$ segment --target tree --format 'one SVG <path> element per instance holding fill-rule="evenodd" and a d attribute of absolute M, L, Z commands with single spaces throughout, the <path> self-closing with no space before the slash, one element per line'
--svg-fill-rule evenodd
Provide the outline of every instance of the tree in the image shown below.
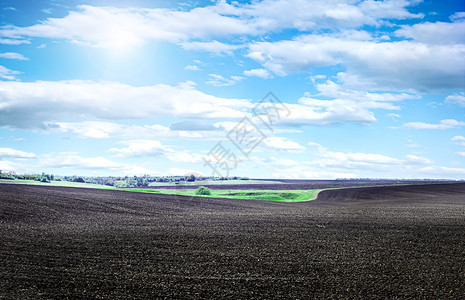
<path fill-rule="evenodd" d="M 81 177 L 77 177 L 72 180 L 74 182 L 85 183 L 85 180 Z"/>
<path fill-rule="evenodd" d="M 187 181 L 192 182 L 196 180 L 196 179 L 195 175 L 191 174 L 187 179 Z"/>
<path fill-rule="evenodd" d="M 202 186 L 201 186 L 195 191 L 195 195 L 211 195 L 211 190 L 209 188 Z"/>

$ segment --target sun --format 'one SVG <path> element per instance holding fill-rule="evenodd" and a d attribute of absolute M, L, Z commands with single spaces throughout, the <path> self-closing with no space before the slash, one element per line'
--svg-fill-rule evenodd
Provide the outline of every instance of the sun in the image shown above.
<path fill-rule="evenodd" d="M 121 56 L 125 56 L 131 54 L 138 49 L 143 45 L 143 40 L 128 31 L 122 30 L 113 30 L 107 37 L 105 44 L 104 42 L 104 47 L 107 48 L 112 55 L 120 57 Z"/>

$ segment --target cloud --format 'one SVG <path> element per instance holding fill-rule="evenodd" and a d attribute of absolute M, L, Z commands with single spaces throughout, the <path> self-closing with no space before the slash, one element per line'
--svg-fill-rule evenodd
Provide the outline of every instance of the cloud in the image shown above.
<path fill-rule="evenodd" d="M 217 7 L 211 6 L 195 8 L 189 11 L 178 11 L 171 9 L 118 8 L 112 7 L 95 7 L 87 5 L 79 5 L 77 11 L 70 11 L 64 18 L 48 18 L 35 25 L 23 27 L 8 25 L 1 28 L 0 35 L 13 39 L 20 39 L 24 37 L 37 37 L 55 39 L 63 39 L 73 42 L 96 47 L 119 47 L 123 43 L 132 46 L 140 46 L 151 40 L 177 42 L 195 38 L 206 38 L 226 36 L 232 34 L 242 34 L 257 33 L 256 29 L 250 27 L 246 21 L 233 17 L 223 16 Z"/>
<path fill-rule="evenodd" d="M 8 39 L 0 38 L 0 44 L 13 45 L 30 44 L 30 42 L 29 40 L 17 39 Z"/>
<path fill-rule="evenodd" d="M 377 121 L 373 109 L 400 110 L 400 107 L 394 104 L 408 99 L 415 99 L 418 97 L 412 94 L 404 93 L 366 92 L 348 89 L 328 79 L 325 83 L 314 84 L 318 92 L 315 96 L 308 93 L 299 99 L 297 103 L 290 103 L 286 101 L 283 103 L 290 113 L 286 116 L 280 116 L 277 125 L 288 125 L 293 126 L 310 125 L 323 126 L 344 123 L 353 123 L 368 124 Z M 335 98 L 330 100 L 322 100 L 318 98 Z"/>
<path fill-rule="evenodd" d="M 458 155 L 465 157 L 465 152 L 457 152 Z"/>
<path fill-rule="evenodd" d="M 138 165 L 115 162 L 103 157 L 82 157 L 73 152 L 63 152 L 59 153 L 52 153 L 40 156 L 38 167 L 43 169 L 46 168 L 61 168 L 64 173 L 68 169 L 74 172 L 81 170 L 89 171 L 90 170 L 101 172 L 105 175 L 109 172 L 113 174 L 117 173 L 134 175 L 153 174 L 159 174 L 158 171 L 151 170 Z"/>
<path fill-rule="evenodd" d="M 450 140 L 455 141 L 465 141 L 465 137 L 463 136 L 455 136 Z"/>
<path fill-rule="evenodd" d="M 16 79 L 15 75 L 18 75 L 22 73 L 18 71 L 11 70 L 1 65 L 0 66 L 0 78 L 2 78 L 8 80 L 14 80 Z"/>
<path fill-rule="evenodd" d="M 452 21 L 463 20 L 461 21 L 465 20 L 465 12 L 458 12 L 454 13 L 451 17 L 450 15 L 450 18 Z"/>
<path fill-rule="evenodd" d="M 206 133 L 191 133 L 187 131 L 167 132 L 171 130 L 156 128 L 157 132 L 146 126 L 124 126 L 114 122 L 118 120 L 137 119 L 151 119 L 160 115 L 186 119 L 208 119 L 239 120 L 250 111 L 255 104 L 245 99 L 220 98 L 197 90 L 194 83 L 190 82 L 181 83 L 176 86 L 161 84 L 150 86 L 133 86 L 116 82 L 101 82 L 73 80 L 69 81 L 54 81 L 18 82 L 0 81 L 1 98 L 0 111 L 0 126 L 15 128 L 40 128 L 78 134 L 82 138 L 104 138 L 115 135 L 132 138 L 138 129 L 140 138 L 152 137 L 163 132 L 172 136 L 198 138 L 207 137 Z M 333 97 L 333 100 L 323 100 L 307 96 L 300 98 L 298 103 L 285 103 L 291 114 L 280 121 L 280 125 L 328 125 L 346 122 L 369 123 L 376 121 L 373 109 L 397 110 L 400 108 L 393 103 L 416 97 L 406 93 L 385 93 L 363 92 L 344 88 L 333 82 L 328 80 L 315 86 L 319 92 L 316 97 Z M 210 74 L 209 84 L 220 86 L 233 85 L 244 78 L 239 76 L 224 77 L 217 74 Z M 79 123 L 63 122 L 70 119 L 83 119 L 100 121 L 84 121 Z"/>
<path fill-rule="evenodd" d="M 217 74 L 209 74 L 209 79 L 206 83 L 210 85 L 217 86 L 229 86 L 234 84 L 242 80 L 244 78 L 240 76 L 231 76 L 230 79 L 229 79 Z"/>
<path fill-rule="evenodd" d="M 313 125 L 322 126 L 346 122 L 351 123 L 371 123 L 377 120 L 376 119 L 373 112 L 369 111 L 370 106 L 352 101 L 348 100 L 321 100 L 303 97 L 299 100 L 299 104 L 285 104 L 290 111 L 289 116 L 280 120 L 278 124 L 281 125 Z"/>
<path fill-rule="evenodd" d="M 268 138 L 267 138 L 263 141 L 268 147 L 280 150 L 303 150 L 306 148 L 305 147 L 295 142 L 294 142 L 282 137 L 270 137 Z"/>
<path fill-rule="evenodd" d="M 171 124 L 170 127 L 157 124 L 147 125 L 129 125 L 110 122 L 94 121 L 70 122 L 51 122 L 46 124 L 46 131 L 53 134 L 64 133 L 71 133 L 75 134 L 82 139 L 102 139 L 109 138 L 132 139 L 150 139 L 169 138 L 182 139 L 205 140 L 214 140 L 216 141 L 226 139 L 226 135 L 225 128 L 217 123 L 211 125 L 207 122 L 202 120 L 187 120 Z M 290 130 L 283 129 L 275 131 L 278 133 L 290 133 L 302 132 L 298 130 Z M 236 124 L 234 121 L 230 123 Z"/>
<path fill-rule="evenodd" d="M 400 114 L 390 113 L 386 115 L 394 120 L 396 120 L 402 117 L 401 116 Z"/>
<path fill-rule="evenodd" d="M 447 96 L 445 100 L 446 103 L 453 103 L 458 105 L 462 107 L 465 107 L 465 97 L 464 93 L 458 93 L 460 94 L 455 94 Z"/>
<path fill-rule="evenodd" d="M 10 161 L 0 160 L 0 171 L 4 172 L 13 171 L 17 171 L 21 169 L 23 165 L 15 163 Z"/>
<path fill-rule="evenodd" d="M 465 137 L 463 136 L 455 136 L 450 140 L 454 143 L 458 145 L 465 146 Z"/>
<path fill-rule="evenodd" d="M 433 124 L 421 122 L 410 122 L 403 125 L 405 127 L 415 129 L 426 129 L 435 130 L 437 129 L 442 130 L 455 128 L 459 128 L 463 126 L 465 126 L 465 122 L 454 120 L 456 119 L 444 119 L 446 120 L 441 120 L 439 124 Z"/>
<path fill-rule="evenodd" d="M 377 92 L 370 92 L 351 89 L 348 88 L 331 80 L 327 80 L 326 82 L 322 83 L 316 83 L 315 86 L 319 93 L 316 95 L 319 96 L 330 97 L 340 99 L 350 100 L 362 102 L 381 102 L 383 103 L 398 102 L 411 99 L 418 99 L 419 97 L 415 95 L 408 93 L 399 93 Z M 338 73 L 338 78 L 342 78 L 345 76 L 344 73 Z M 390 109 L 399 109 L 397 108 L 391 107 Z"/>
<path fill-rule="evenodd" d="M 1 98 L 0 107 L 0 126 L 7 126 L 15 128 L 47 128 L 46 123 L 63 121 L 68 118 L 79 118 L 112 120 L 153 118 L 162 115 L 167 115 L 184 118 L 217 119 L 238 119 L 243 117 L 246 109 L 251 108 L 252 104 L 249 100 L 225 98 L 217 97 L 200 92 L 190 84 L 181 84 L 174 86 L 163 84 L 139 87 L 113 82 L 99 82 L 75 80 L 71 81 L 58 81 L 12 82 L 0 81 Z"/>
<path fill-rule="evenodd" d="M 465 38 L 463 34 L 465 30 L 465 22 L 448 23 L 444 22 L 439 22 L 433 23 L 428 22 L 424 23 L 411 25 L 402 25 L 400 30 L 395 31 L 395 35 L 399 37 L 403 37 L 410 38 L 420 43 L 433 44 L 465 44 Z"/>
<path fill-rule="evenodd" d="M 296 29 L 300 31 L 340 28 L 356 28 L 366 25 L 382 25 L 384 19 L 397 19 L 422 18 L 420 14 L 411 14 L 407 7 L 415 3 L 406 1 L 369 1 L 357 2 L 342 0 L 325 1 L 279 0 L 265 0 L 244 4 L 229 4 L 224 1 L 219 1 L 212 5 L 194 8 L 190 10 L 96 7 L 88 5 L 79 5 L 75 11 L 69 11 L 67 15 L 61 18 L 48 18 L 33 25 L 24 27 L 8 25 L 1 27 L 0 35 L 11 39 L 36 38 L 64 39 L 70 42 L 99 47 L 117 47 L 124 43 L 135 47 L 152 40 L 158 41 L 183 42 L 194 39 L 205 39 L 249 35 L 263 35 L 269 32 L 278 32 L 284 29 Z"/>
<path fill-rule="evenodd" d="M 264 79 L 272 78 L 272 75 L 265 69 L 253 69 L 249 70 L 246 70 L 242 73 L 246 76 L 253 76 L 258 77 Z"/>
<path fill-rule="evenodd" d="M 138 141 L 131 141 L 123 142 L 129 146 L 125 148 L 111 148 L 108 152 L 116 153 L 116 157 L 120 157 L 124 158 L 131 157 L 154 156 L 159 156 L 163 155 L 169 151 L 169 148 L 162 145 L 159 141 L 149 140 L 142 140 Z"/>
<path fill-rule="evenodd" d="M 463 179 L 465 175 L 465 168 L 454 168 L 439 166 L 427 166 L 429 167 L 424 167 L 420 169 L 420 173 L 421 171 L 424 176 L 429 176 L 429 178 L 438 178 L 436 179 L 452 178 Z"/>
<path fill-rule="evenodd" d="M 170 127 L 171 130 L 182 131 L 206 131 L 217 130 L 218 128 L 207 122 L 203 120 L 190 120 L 188 121 L 184 121 L 171 124 Z"/>
<path fill-rule="evenodd" d="M 407 155 L 406 158 L 406 162 L 410 164 L 419 165 L 433 164 L 431 163 L 433 162 L 429 159 L 424 157 L 420 157 L 415 155 Z"/>
<path fill-rule="evenodd" d="M 108 169 L 115 170 L 121 168 L 121 164 L 112 161 L 102 157 L 83 158 L 77 155 L 77 153 L 54 153 L 50 154 L 47 154 L 40 157 L 40 162 L 41 166 L 48 167 L 72 168 L 76 167 L 86 169 Z"/>
<path fill-rule="evenodd" d="M 23 54 L 11 52 L 7 52 L 5 53 L 0 53 L 0 58 L 12 59 L 21 60 L 30 60 L 22 55 Z"/>
<path fill-rule="evenodd" d="M 188 50 L 201 51 L 210 52 L 214 53 L 218 55 L 222 54 L 226 54 L 231 55 L 234 50 L 242 48 L 244 46 L 238 45 L 233 45 L 219 42 L 215 40 L 214 41 L 208 42 L 184 42 L 179 45 L 181 45 L 183 49 Z"/>
<path fill-rule="evenodd" d="M 299 161 L 287 159 L 273 158 L 269 159 L 263 158 L 253 158 L 254 162 L 267 167 L 273 166 L 273 176 L 277 178 L 299 178 L 320 179 L 325 178 L 329 179 L 344 178 L 370 177 L 377 178 L 381 177 L 390 178 L 398 178 L 399 174 L 408 174 L 407 178 L 423 178 L 424 176 L 419 170 L 429 167 L 433 162 L 427 158 L 414 155 L 408 155 L 403 159 L 393 157 L 377 153 L 346 152 L 338 151 L 333 151 L 315 142 L 309 142 L 310 149 L 316 149 L 312 152 L 312 159 L 308 160 Z M 455 175 L 450 177 L 457 177 Z"/>
<path fill-rule="evenodd" d="M 414 5 L 422 1 L 422 0 L 407 1 L 403 0 L 393 1 L 385 1 L 365 0 L 360 5 L 363 11 L 368 15 L 375 19 L 401 19 L 423 18 L 423 14 L 413 14 L 409 12 L 406 8 Z"/>
<path fill-rule="evenodd" d="M 0 148 L 0 158 L 7 158 L 5 157 L 12 158 L 16 158 L 27 159 L 34 158 L 37 156 L 33 153 L 30 153 L 19 150 L 14 149 L 10 148 Z"/>
<path fill-rule="evenodd" d="M 186 70 L 194 71 L 198 71 L 199 70 L 198 66 L 194 65 L 187 65 L 183 68 Z"/>
<path fill-rule="evenodd" d="M 52 130 L 50 131 L 70 132 L 78 134 L 79 138 L 87 139 L 88 138 L 100 139 L 103 138 L 110 138 L 113 134 L 120 133 L 121 135 L 121 132 L 125 126 L 120 124 L 112 123 L 108 122 L 92 121 L 85 121 L 83 122 L 72 122 L 64 123 L 66 122 L 50 123 L 46 125 Z"/>
<path fill-rule="evenodd" d="M 144 157 L 148 156 L 163 157 L 175 162 L 182 163 L 193 163 L 201 161 L 201 156 L 197 154 L 192 154 L 186 151 L 177 151 L 170 148 L 164 145 L 158 141 L 152 140 L 133 140 L 120 143 L 128 145 L 124 148 L 113 148 L 109 149 L 109 152 L 116 153 L 116 157 L 126 158 L 135 157 Z"/>
<path fill-rule="evenodd" d="M 440 44 L 427 44 L 411 41 L 380 42 L 362 32 L 325 34 L 321 35 L 312 34 L 299 36 L 291 40 L 285 40 L 274 42 L 254 42 L 249 45 L 247 56 L 260 63 L 268 70 L 279 76 L 285 76 L 292 73 L 309 72 L 319 67 L 340 66 L 346 68 L 345 77 L 353 82 L 362 82 L 374 89 L 414 90 L 423 91 L 451 88 L 463 88 L 465 81 L 463 74 L 465 73 L 465 44 L 444 45 Z"/>

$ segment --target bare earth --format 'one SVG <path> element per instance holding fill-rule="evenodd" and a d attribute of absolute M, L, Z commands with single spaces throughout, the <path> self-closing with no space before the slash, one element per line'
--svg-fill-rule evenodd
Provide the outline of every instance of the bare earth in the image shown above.
<path fill-rule="evenodd" d="M 427 298 L 456 299 L 465 296 L 465 183 L 344 189 L 321 192 L 317 200 L 303 203 L 283 203 L 259 201 L 184 197 L 116 191 L 54 187 L 0 184 L 0 299 L 109 298 L 257 299 L 264 298 Z"/>

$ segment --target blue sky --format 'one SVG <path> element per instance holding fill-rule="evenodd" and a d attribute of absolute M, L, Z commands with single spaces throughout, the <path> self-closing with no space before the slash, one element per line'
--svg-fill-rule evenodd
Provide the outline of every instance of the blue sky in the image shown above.
<path fill-rule="evenodd" d="M 465 9 L 463 1 L 346 0 L 181 1 L 3 1 L 0 8 L 0 170 L 22 173 L 46 172 L 62 175 L 184 175 L 193 172 L 206 175 L 248 176 L 254 178 L 296 178 L 325 179 L 363 177 L 390 178 L 465 178 Z M 255 148 L 244 151 L 237 129 L 244 127 L 244 119 L 254 125 L 245 128 L 251 135 L 246 138 Z M 264 108 L 280 107 L 271 126 L 267 127 L 262 120 L 272 117 Z M 265 97 L 271 91 L 280 101 Z"/>

